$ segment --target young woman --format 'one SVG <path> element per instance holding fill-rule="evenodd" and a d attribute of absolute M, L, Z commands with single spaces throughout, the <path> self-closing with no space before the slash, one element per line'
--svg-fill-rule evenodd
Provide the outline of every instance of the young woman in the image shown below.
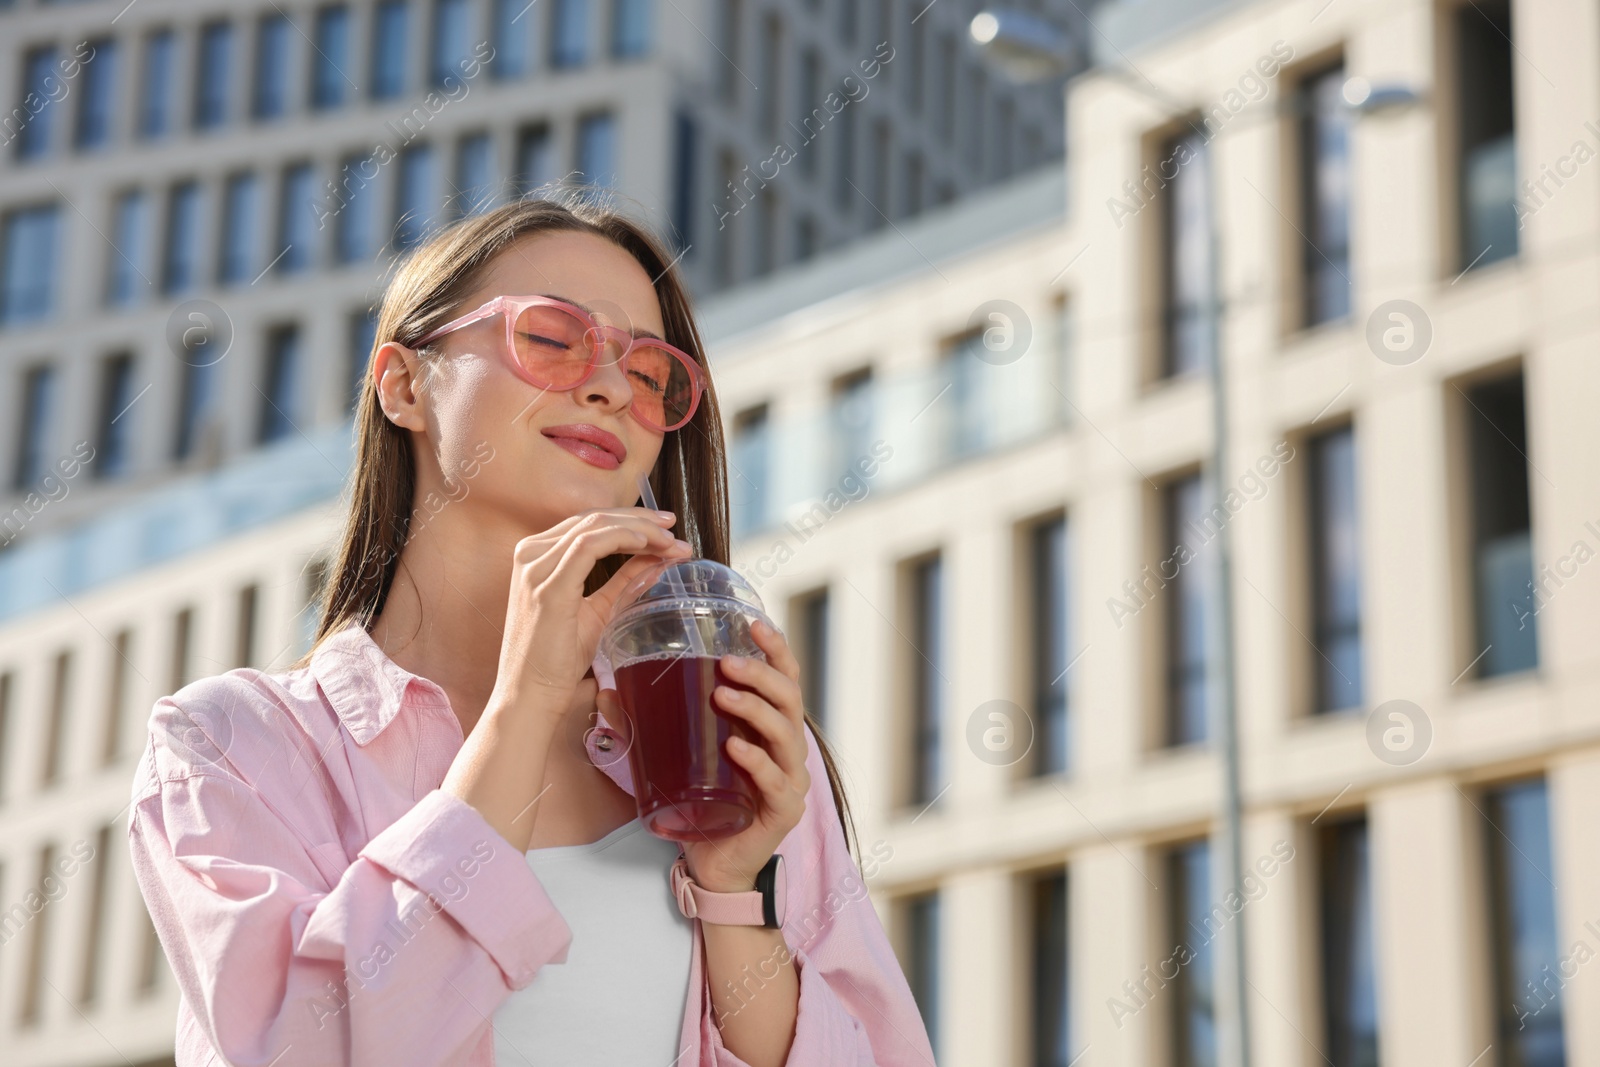
<path fill-rule="evenodd" d="M 846 845 L 847 806 L 830 753 L 805 711 L 796 662 L 781 632 L 756 629 L 764 661 L 724 662 L 738 689 L 718 688 L 717 707 L 749 725 L 761 742 L 725 748 L 760 791 L 757 820 L 734 837 L 675 845 L 640 829 L 625 752 L 629 737 L 612 690 L 600 691 L 590 669 L 599 635 L 626 583 L 667 561 L 694 556 L 729 562 L 721 418 L 688 298 L 658 240 L 640 225 L 580 197 L 521 201 L 460 222 L 413 251 L 387 286 L 356 421 L 357 451 L 349 516 L 327 584 L 313 651 L 281 673 L 237 668 L 157 700 L 135 784 L 129 838 L 137 879 L 180 987 L 177 1065 L 638 1065 L 642 1067 L 933 1064 L 927 1033 Z M 666 513 L 635 506 L 642 472 Z"/>

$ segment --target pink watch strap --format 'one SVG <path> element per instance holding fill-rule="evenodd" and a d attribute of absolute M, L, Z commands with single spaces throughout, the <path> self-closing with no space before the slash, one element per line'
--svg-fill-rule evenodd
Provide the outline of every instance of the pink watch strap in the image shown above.
<path fill-rule="evenodd" d="M 719 925 L 764 925 L 763 894 L 758 890 L 733 893 L 722 893 L 706 890 L 696 884 L 688 873 L 685 859 L 681 855 L 673 865 L 670 872 L 671 885 L 681 913 L 688 917 Z"/>

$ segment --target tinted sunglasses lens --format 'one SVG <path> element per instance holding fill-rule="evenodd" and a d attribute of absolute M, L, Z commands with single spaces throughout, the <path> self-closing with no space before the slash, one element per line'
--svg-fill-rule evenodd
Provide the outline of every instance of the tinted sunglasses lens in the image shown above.
<path fill-rule="evenodd" d="M 635 411 L 658 429 L 671 427 L 685 419 L 694 399 L 693 381 L 687 367 L 681 359 L 668 350 L 641 342 L 633 348 L 628 358 L 629 379 L 633 387 Z"/>
<path fill-rule="evenodd" d="M 520 365 L 534 378 L 556 389 L 569 387 L 582 379 L 590 363 L 591 345 L 586 324 L 574 315 L 560 308 L 543 305 L 524 308 L 513 323 L 514 355 Z"/>

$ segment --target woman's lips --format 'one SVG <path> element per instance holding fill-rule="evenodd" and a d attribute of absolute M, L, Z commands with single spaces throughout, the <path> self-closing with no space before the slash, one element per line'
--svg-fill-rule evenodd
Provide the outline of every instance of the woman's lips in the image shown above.
<path fill-rule="evenodd" d="M 554 443 L 595 466 L 610 470 L 616 469 L 621 465 L 618 457 L 611 452 L 597 445 L 573 438 L 546 434 L 545 436 Z"/>

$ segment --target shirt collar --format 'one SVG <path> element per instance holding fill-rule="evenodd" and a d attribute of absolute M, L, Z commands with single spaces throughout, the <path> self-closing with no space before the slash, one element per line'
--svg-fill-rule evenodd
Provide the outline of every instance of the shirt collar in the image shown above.
<path fill-rule="evenodd" d="M 343 724 L 359 747 L 369 744 L 393 721 L 408 697 L 415 706 L 449 708 L 448 698 L 440 687 L 429 679 L 410 673 L 392 661 L 357 620 L 352 618 L 343 628 L 325 638 L 310 660 L 310 671 Z"/>

